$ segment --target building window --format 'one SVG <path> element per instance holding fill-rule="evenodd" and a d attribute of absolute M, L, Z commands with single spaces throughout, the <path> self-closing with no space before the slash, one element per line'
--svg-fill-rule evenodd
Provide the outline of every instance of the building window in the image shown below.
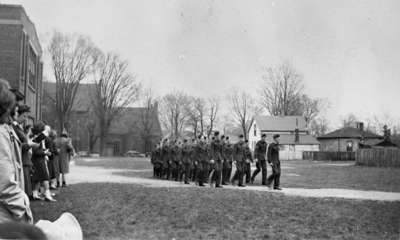
<path fill-rule="evenodd" d="M 254 125 L 254 135 L 256 138 L 257 134 L 257 128 L 255 123 Z"/>
<path fill-rule="evenodd" d="M 37 61 L 37 57 L 35 53 L 31 47 L 29 47 L 29 52 L 28 63 L 27 68 L 28 66 L 28 73 L 29 85 L 35 89 L 36 89 L 37 68 L 37 64 L 36 66 Z"/>

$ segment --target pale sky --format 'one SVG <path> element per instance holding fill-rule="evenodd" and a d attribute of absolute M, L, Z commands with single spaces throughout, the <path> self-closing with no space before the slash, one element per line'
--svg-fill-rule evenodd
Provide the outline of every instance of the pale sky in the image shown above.
<path fill-rule="evenodd" d="M 314 97 L 328 98 L 332 106 L 325 114 L 332 124 L 337 124 L 341 117 L 349 113 L 354 113 L 361 117 L 386 113 L 400 119 L 399 101 L 400 97 L 400 1 L 396 0 L 391 1 L 337 0 L 333 1 L 311 0 L 260 1 L 214 0 L 153 0 L 139 1 L 125 0 L 109 1 L 103 0 L 30 0 L 22 1 L 0 0 L 1 3 L 22 4 L 36 27 L 43 44 L 47 41 L 53 29 L 63 32 L 76 32 L 89 35 L 96 44 L 104 50 L 117 52 L 129 61 L 131 69 L 145 85 L 151 85 L 156 92 L 161 95 L 175 89 L 184 91 L 192 95 L 205 96 L 217 95 L 224 96 L 234 86 L 255 94 L 262 81 L 263 67 L 276 65 L 287 60 L 303 75 L 307 93 Z"/>

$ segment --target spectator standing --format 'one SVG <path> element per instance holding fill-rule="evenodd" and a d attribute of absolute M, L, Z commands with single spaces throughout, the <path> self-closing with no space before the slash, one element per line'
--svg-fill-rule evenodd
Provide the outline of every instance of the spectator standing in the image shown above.
<path fill-rule="evenodd" d="M 15 221 L 32 223 L 33 221 L 32 214 L 28 197 L 24 191 L 24 179 L 22 166 L 21 153 L 18 141 L 19 140 L 14 130 L 9 124 L 10 113 L 15 103 L 15 97 L 9 89 L 9 85 L 7 81 L 0 79 L 0 223 L 8 221 Z"/>
<path fill-rule="evenodd" d="M 60 173 L 59 184 L 58 182 L 59 187 L 66 187 L 67 185 L 67 175 L 69 171 L 70 158 L 74 151 L 73 148 L 70 137 L 69 139 L 66 131 L 63 131 L 60 138 L 58 138 L 56 142 L 56 146 L 59 150 L 59 159 L 58 157 L 59 163 L 59 167 Z"/>

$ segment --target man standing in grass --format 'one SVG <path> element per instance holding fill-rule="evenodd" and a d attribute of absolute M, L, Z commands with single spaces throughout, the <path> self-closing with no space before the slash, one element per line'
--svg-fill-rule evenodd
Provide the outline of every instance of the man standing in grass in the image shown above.
<path fill-rule="evenodd" d="M 269 145 L 267 154 L 268 158 L 268 163 L 271 165 L 272 169 L 272 174 L 268 177 L 268 181 L 267 185 L 270 186 L 273 180 L 274 184 L 273 188 L 277 190 L 282 190 L 280 187 L 280 178 L 281 172 L 279 156 L 279 139 L 280 135 L 278 134 L 274 134 L 276 135 L 273 135 L 274 142 Z"/>
<path fill-rule="evenodd" d="M 259 140 L 256 144 L 256 146 L 254 152 L 254 156 L 256 160 L 256 165 L 257 169 L 254 172 L 251 179 L 251 183 L 253 183 L 255 178 L 260 171 L 261 169 L 262 175 L 262 185 L 266 185 L 267 168 L 266 163 L 266 154 L 267 148 L 266 135 L 265 133 L 261 135 L 261 140 Z"/>

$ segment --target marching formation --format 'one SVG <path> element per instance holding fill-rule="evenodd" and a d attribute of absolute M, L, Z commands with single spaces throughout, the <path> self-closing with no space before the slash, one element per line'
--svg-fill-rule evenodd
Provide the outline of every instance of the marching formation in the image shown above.
<path fill-rule="evenodd" d="M 254 158 L 247 140 L 244 140 L 244 135 L 239 135 L 239 140 L 234 145 L 230 141 L 229 136 L 219 136 L 219 132 L 215 130 L 214 135 L 211 139 L 201 135 L 190 141 L 187 138 L 182 141 L 165 139 L 156 146 L 151 155 L 151 161 L 154 171 L 154 177 L 167 180 L 182 181 L 187 185 L 194 181 L 199 187 L 204 187 L 206 183 L 221 189 L 223 185 L 234 184 L 238 180 L 238 186 L 243 187 L 249 183 L 253 183 L 256 176 L 261 170 L 262 176 L 262 185 L 271 187 L 272 183 L 275 190 L 281 190 L 280 185 L 279 134 L 273 136 L 274 142 L 268 145 L 266 141 L 266 137 L 265 133 L 257 143 L 254 150 Z M 267 178 L 267 161 L 272 168 L 272 174 Z M 256 162 L 256 169 L 251 176 L 251 163 Z M 236 170 L 232 177 L 232 169 L 235 164 Z"/>

